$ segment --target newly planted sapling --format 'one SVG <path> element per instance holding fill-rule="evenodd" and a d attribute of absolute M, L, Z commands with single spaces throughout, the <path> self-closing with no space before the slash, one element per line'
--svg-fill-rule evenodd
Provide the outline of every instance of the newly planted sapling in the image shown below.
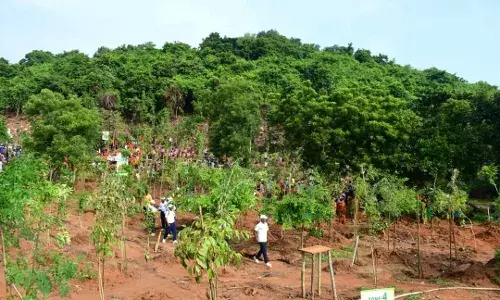
<path fill-rule="evenodd" d="M 297 194 L 286 194 L 283 199 L 277 202 L 274 206 L 274 216 L 276 223 L 282 225 L 284 230 L 294 228 L 300 231 L 301 235 L 301 243 L 300 247 L 304 248 L 304 230 L 314 228 L 314 226 L 321 222 L 326 221 L 332 216 L 332 208 L 330 204 L 330 194 L 327 189 L 320 185 L 314 185 L 308 187 Z"/>
<path fill-rule="evenodd" d="M 499 216 L 500 208 L 500 193 L 498 187 L 496 183 L 498 179 L 498 167 L 494 165 L 484 165 L 478 173 L 478 177 L 479 179 L 488 181 L 494 188 L 496 192 L 496 197 L 494 202 L 493 203 L 496 215 Z"/>
<path fill-rule="evenodd" d="M 94 244 L 98 259 L 98 272 L 100 299 L 104 300 L 104 267 L 105 259 L 113 255 L 113 247 L 118 241 L 117 236 L 120 236 L 120 227 L 121 229 L 122 250 L 125 246 L 124 227 L 124 219 L 126 215 L 126 205 L 123 203 L 128 200 L 125 195 L 126 191 L 123 181 L 119 173 L 117 174 L 105 174 L 99 187 L 95 199 L 95 221 L 92 229 L 91 238 Z M 126 260 L 124 254 L 122 252 L 122 266 Z"/>
<path fill-rule="evenodd" d="M 449 192 L 447 193 L 440 190 L 436 191 L 436 205 L 439 212 L 446 213 L 449 223 L 449 247 L 450 269 L 452 262 L 452 243 L 455 243 L 455 256 L 457 256 L 456 245 L 453 222 L 456 211 L 461 215 L 466 207 L 466 204 L 468 197 L 466 192 L 460 189 L 459 189 L 457 181 L 459 173 L 458 170 L 454 169 L 452 175 L 451 179 L 448 185 Z"/>
<path fill-rule="evenodd" d="M 227 240 L 236 240 L 248 239 L 249 235 L 247 232 L 241 231 L 234 228 L 234 224 L 235 214 L 230 213 L 216 218 L 209 215 L 205 216 L 201 215 L 191 226 L 181 231 L 180 236 L 181 243 L 175 248 L 175 256 L 180 258 L 183 267 L 200 283 L 205 273 L 208 279 L 209 297 L 212 300 L 218 299 L 218 277 L 217 268 L 230 264 L 238 265 L 242 260 L 242 255 L 234 251 L 228 244 Z"/>

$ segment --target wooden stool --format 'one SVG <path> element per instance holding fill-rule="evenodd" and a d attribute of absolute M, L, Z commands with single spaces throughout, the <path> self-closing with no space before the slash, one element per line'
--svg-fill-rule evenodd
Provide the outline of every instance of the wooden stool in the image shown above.
<path fill-rule="evenodd" d="M 301 277 L 302 297 L 306 298 L 305 276 L 306 262 L 305 258 L 307 253 L 312 255 L 311 287 L 311 295 L 312 299 L 315 299 L 315 289 L 314 285 L 315 263 L 316 257 L 318 262 L 317 265 L 317 271 L 318 275 L 317 282 L 318 296 L 321 296 L 321 261 L 322 253 L 328 253 L 328 259 L 330 275 L 331 282 L 333 295 L 333 299 L 336 300 L 337 298 L 333 267 L 331 255 L 331 248 L 325 246 L 319 245 L 308 247 L 300 249 L 302 253 L 302 264 Z"/>

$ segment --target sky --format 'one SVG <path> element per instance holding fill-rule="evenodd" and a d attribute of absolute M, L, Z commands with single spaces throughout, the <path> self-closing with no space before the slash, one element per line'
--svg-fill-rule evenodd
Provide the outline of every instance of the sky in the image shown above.
<path fill-rule="evenodd" d="M 213 32 L 232 37 L 273 29 L 286 36 L 299 38 L 304 42 L 317 44 L 323 47 L 334 45 L 346 45 L 351 41 L 355 48 L 363 48 L 371 50 L 373 54 L 383 53 L 395 59 L 397 63 L 422 69 L 436 67 L 457 75 L 471 82 L 484 81 L 500 86 L 500 1 L 495 0 L 287 0 L 55 0 L 0 0 L 0 56 L 16 63 L 27 53 L 33 50 L 46 50 L 55 53 L 77 49 L 92 56 L 100 45 L 112 48 L 125 44 L 140 44 L 150 41 L 160 47 L 166 42 L 181 41 L 197 47 L 204 37 Z"/>

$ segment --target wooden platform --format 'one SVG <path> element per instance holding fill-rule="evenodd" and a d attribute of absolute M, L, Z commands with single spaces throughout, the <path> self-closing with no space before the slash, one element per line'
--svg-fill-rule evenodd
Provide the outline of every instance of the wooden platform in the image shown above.
<path fill-rule="evenodd" d="M 326 252 L 327 252 L 333 249 L 332 248 L 320 245 L 317 245 L 313 246 L 300 249 L 299 250 L 299 251 L 307 253 L 314 254 Z"/>

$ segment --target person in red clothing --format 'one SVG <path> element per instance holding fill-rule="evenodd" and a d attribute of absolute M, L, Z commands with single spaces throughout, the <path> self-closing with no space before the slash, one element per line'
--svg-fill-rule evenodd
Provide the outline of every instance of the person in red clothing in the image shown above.
<path fill-rule="evenodd" d="M 345 219 L 347 208 L 346 210 L 346 205 L 345 200 L 346 196 L 344 192 L 339 198 L 336 203 L 336 213 L 339 219 L 339 221 L 341 224 L 345 224 L 346 222 L 346 217 Z"/>

